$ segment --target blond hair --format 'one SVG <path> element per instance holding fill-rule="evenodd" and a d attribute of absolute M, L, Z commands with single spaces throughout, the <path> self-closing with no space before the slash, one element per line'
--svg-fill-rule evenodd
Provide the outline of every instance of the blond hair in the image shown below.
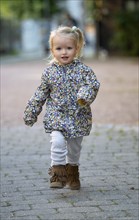
<path fill-rule="evenodd" d="M 61 26 L 59 27 L 55 30 L 51 31 L 49 39 L 49 45 L 51 50 L 53 47 L 53 38 L 58 34 L 62 35 L 61 34 L 68 36 L 73 39 L 77 48 L 76 58 L 77 58 L 81 57 L 82 51 L 84 44 L 84 37 L 82 31 L 78 28 L 74 26 L 71 28 L 72 27 Z M 51 55 L 53 58 L 52 54 Z"/>

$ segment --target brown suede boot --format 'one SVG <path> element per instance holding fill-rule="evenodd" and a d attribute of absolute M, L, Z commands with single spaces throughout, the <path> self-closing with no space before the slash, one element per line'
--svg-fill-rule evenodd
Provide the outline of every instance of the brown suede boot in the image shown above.
<path fill-rule="evenodd" d="M 67 184 L 71 190 L 79 190 L 81 185 L 80 183 L 79 176 L 79 170 L 77 165 L 66 164 L 68 165 L 66 165 L 67 175 Z"/>
<path fill-rule="evenodd" d="M 63 165 L 55 165 L 53 166 L 49 169 L 48 174 L 52 176 L 50 179 L 50 188 L 63 188 L 66 184 L 67 180 L 67 176 L 66 167 Z"/>

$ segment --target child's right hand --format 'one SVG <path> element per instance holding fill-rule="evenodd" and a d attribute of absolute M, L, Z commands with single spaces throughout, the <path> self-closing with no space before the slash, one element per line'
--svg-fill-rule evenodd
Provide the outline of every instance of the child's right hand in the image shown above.
<path fill-rule="evenodd" d="M 32 127 L 35 122 L 38 120 L 36 119 L 37 120 L 26 119 L 28 118 L 23 118 L 26 125 Z"/>
<path fill-rule="evenodd" d="M 33 124 L 31 120 L 27 120 L 25 121 L 24 119 L 25 124 L 28 126 L 32 127 L 34 123 Z"/>

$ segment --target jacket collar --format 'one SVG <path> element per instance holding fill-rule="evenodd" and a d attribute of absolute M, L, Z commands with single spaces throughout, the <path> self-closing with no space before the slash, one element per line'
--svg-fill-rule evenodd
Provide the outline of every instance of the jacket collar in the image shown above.
<path fill-rule="evenodd" d="M 63 65 L 61 65 L 58 61 L 54 61 L 53 64 L 54 65 L 58 67 L 68 67 L 75 66 L 80 63 L 80 60 L 78 59 L 74 59 L 71 63 Z"/>

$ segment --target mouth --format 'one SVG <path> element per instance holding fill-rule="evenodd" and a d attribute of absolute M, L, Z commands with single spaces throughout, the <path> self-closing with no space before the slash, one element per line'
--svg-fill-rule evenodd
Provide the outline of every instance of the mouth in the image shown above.
<path fill-rule="evenodd" d="M 60 58 L 64 59 L 62 60 L 67 60 L 68 58 L 69 57 L 65 56 Z"/>

